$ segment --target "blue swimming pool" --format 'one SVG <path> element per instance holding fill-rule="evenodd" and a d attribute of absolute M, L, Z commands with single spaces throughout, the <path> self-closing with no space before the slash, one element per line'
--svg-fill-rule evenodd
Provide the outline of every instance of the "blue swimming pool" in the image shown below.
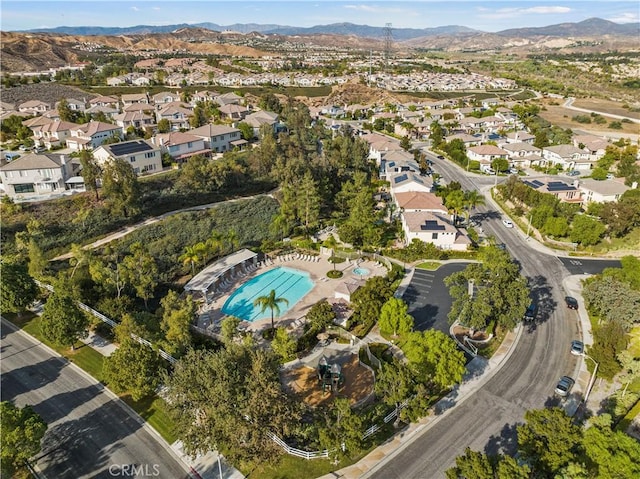
<path fill-rule="evenodd" d="M 268 271 L 248 281 L 234 291 L 222 307 L 222 312 L 227 315 L 232 315 L 244 320 L 251 322 L 271 317 L 271 309 L 266 309 L 263 314 L 260 307 L 254 307 L 253 303 L 256 298 L 268 295 L 272 290 L 276 290 L 276 297 L 282 297 L 288 299 L 288 304 L 280 303 L 280 316 L 290 309 L 312 289 L 314 284 L 309 274 L 292 268 L 279 267 Z"/>

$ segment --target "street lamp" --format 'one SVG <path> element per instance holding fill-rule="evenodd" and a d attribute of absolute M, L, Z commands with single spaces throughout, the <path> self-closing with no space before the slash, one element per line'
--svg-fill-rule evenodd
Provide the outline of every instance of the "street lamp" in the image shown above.
<path fill-rule="evenodd" d="M 588 398 L 594 383 L 597 371 L 599 364 L 597 361 L 585 353 L 583 356 L 593 361 L 595 365 L 594 370 L 591 376 L 587 389 L 584 400 L 585 405 L 587 404 Z"/>

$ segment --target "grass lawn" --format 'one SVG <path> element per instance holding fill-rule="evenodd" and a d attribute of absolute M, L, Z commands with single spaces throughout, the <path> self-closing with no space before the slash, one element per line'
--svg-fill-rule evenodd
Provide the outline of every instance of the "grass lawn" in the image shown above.
<path fill-rule="evenodd" d="M 427 261 L 417 265 L 416 268 L 424 269 L 429 270 L 436 270 L 441 266 L 440 262 L 431 261 Z"/>
<path fill-rule="evenodd" d="M 134 401 L 129 395 L 121 395 L 121 399 L 133 409 L 150 425 L 170 444 L 176 441 L 178 438 L 175 434 L 173 421 L 170 417 L 164 400 L 156 396 L 152 396 L 144 398 L 138 401 Z"/>
<path fill-rule="evenodd" d="M 640 326 L 634 326 L 629 333 L 629 345 L 628 349 L 631 354 L 635 357 L 640 357 Z"/>

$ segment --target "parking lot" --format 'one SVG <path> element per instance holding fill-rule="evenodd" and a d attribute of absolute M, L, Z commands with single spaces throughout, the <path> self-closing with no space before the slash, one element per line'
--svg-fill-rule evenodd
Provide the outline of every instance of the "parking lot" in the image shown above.
<path fill-rule="evenodd" d="M 469 263 L 451 263 L 442 266 L 435 271 L 416 269 L 410 284 L 402 297 L 409 307 L 408 313 L 414 317 L 414 330 L 423 331 L 430 329 L 435 329 L 449 334 L 449 325 L 447 317 L 452 305 L 452 299 L 449 294 L 448 289 L 444 284 L 444 279 L 453 273 L 463 270 Z"/>

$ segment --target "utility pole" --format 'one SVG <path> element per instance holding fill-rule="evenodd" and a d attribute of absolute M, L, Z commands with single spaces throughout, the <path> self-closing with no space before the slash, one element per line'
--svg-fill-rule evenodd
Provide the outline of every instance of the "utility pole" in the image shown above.
<path fill-rule="evenodd" d="M 391 23 L 386 23 L 384 30 L 384 50 L 385 70 L 388 71 L 389 65 L 392 49 L 393 44 L 392 25 Z"/>

